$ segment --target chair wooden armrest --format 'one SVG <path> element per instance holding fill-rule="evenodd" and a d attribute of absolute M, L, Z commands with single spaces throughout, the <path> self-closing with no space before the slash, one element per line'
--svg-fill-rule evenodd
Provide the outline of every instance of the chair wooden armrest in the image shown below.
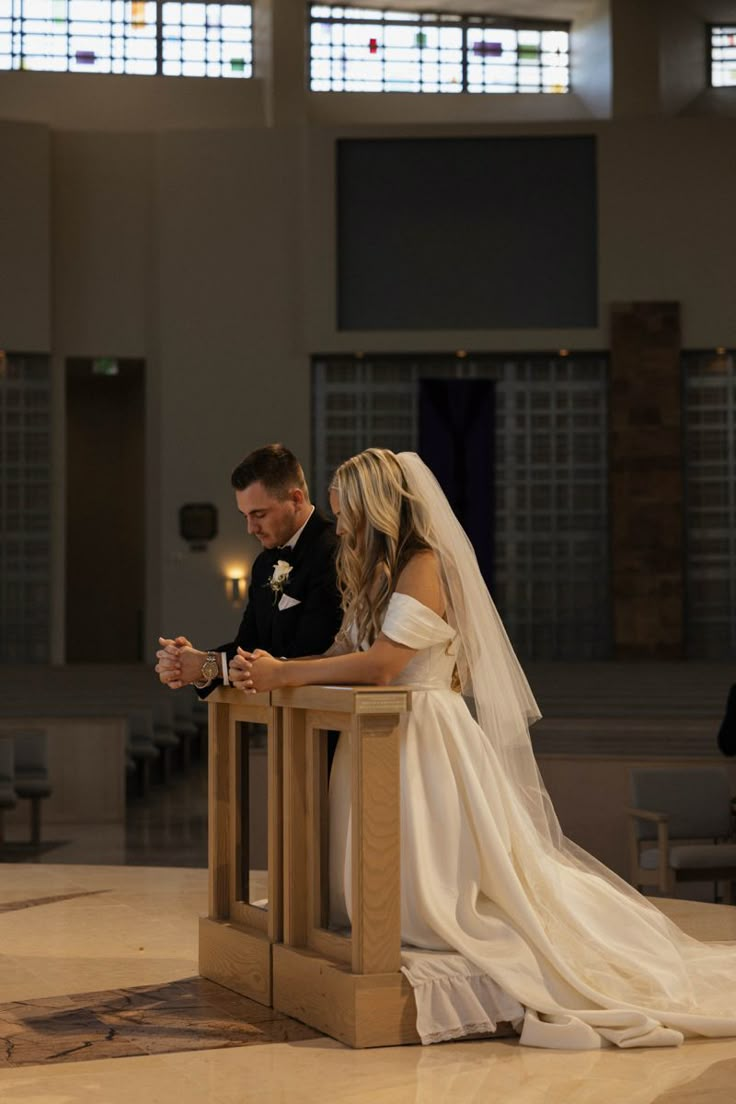
<path fill-rule="evenodd" d="M 627 807 L 624 811 L 629 817 L 667 824 L 669 820 L 669 814 L 665 813 L 660 813 L 649 810 L 645 810 L 631 807 Z"/>
<path fill-rule="evenodd" d="M 669 867 L 669 814 L 656 812 L 632 807 L 626 807 L 625 811 L 629 818 L 629 837 L 630 857 L 632 873 L 631 878 L 632 884 L 636 885 L 639 880 L 639 840 L 637 836 L 634 821 L 639 820 L 646 820 L 657 824 L 658 867 L 658 887 L 661 893 L 670 893 L 672 876 Z"/>

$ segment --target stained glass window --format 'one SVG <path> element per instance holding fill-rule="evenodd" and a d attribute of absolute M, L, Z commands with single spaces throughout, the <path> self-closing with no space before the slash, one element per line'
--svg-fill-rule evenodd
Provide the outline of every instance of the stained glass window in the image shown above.
<path fill-rule="evenodd" d="M 252 9 L 249 3 L 198 3 L 145 0 L 0 0 L 0 69 L 13 69 L 155 75 L 248 78 L 252 75 Z"/>
<path fill-rule="evenodd" d="M 728 25 L 710 26 L 710 81 L 712 86 L 717 87 L 736 86 L 736 23 Z"/>
<path fill-rule="evenodd" d="M 310 7 L 310 90 L 315 91 L 490 93 L 563 93 L 569 91 L 569 25 L 565 23 L 531 21 L 449 13 L 420 13 L 318 4 Z"/>

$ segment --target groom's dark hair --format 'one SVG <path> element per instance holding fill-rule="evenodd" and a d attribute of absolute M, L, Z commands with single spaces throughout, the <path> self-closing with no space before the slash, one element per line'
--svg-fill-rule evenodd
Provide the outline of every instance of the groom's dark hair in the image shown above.
<path fill-rule="evenodd" d="M 298 488 L 304 492 L 306 499 L 309 494 L 303 470 L 293 453 L 281 443 L 267 445 L 251 452 L 234 469 L 231 476 L 231 485 L 237 490 L 244 490 L 254 482 L 261 482 L 267 491 L 276 498 L 285 499 L 291 489 Z"/>

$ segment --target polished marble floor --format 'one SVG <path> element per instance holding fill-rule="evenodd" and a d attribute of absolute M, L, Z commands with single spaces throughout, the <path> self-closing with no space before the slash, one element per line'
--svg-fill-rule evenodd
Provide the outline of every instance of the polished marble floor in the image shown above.
<path fill-rule="evenodd" d="M 315 1104 L 328 1100 L 350 1104 L 700 1104 L 729 1104 L 736 1099 L 736 1040 L 690 1042 L 675 1050 L 562 1053 L 529 1050 L 508 1039 L 354 1052 L 310 1029 L 197 977 L 197 917 L 206 912 L 206 797 L 202 767 L 153 792 L 150 802 L 132 802 L 125 829 L 115 834 L 95 826 L 54 831 L 51 849 L 34 853 L 18 845 L 0 863 L 0 1103 L 7 1104 Z M 736 908 L 679 901 L 666 903 L 667 912 L 686 930 L 700 938 L 736 941 Z"/>
<path fill-rule="evenodd" d="M 0 865 L 0 1039 L 4 1039 L 4 1061 L 0 1061 L 1 1104 L 118 1104 L 138 1099 L 153 1104 L 231 1104 L 344 1101 L 354 1104 L 479 1104 L 496 1100 L 514 1104 L 725 1104 L 736 1099 L 736 1041 L 694 1041 L 674 1050 L 555 1053 L 520 1048 L 513 1039 L 354 1052 L 258 1005 L 197 979 L 197 916 L 206 910 L 206 872 L 200 869 L 44 864 Z M 736 908 L 679 902 L 667 908 L 688 930 L 710 939 L 736 939 Z"/>

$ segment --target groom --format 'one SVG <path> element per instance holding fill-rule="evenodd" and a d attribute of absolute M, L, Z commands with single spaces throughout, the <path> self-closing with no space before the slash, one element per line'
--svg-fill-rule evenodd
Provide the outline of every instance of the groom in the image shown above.
<path fill-rule="evenodd" d="M 257 647 L 284 658 L 321 654 L 329 648 L 339 628 L 342 616 L 335 574 L 336 535 L 334 525 L 312 506 L 303 471 L 294 454 L 280 444 L 272 444 L 251 452 L 233 471 L 231 479 L 238 508 L 246 520 L 248 530 L 264 547 L 253 564 L 247 605 L 235 640 L 205 652 L 197 649 L 185 637 L 161 638 L 156 668 L 161 682 L 173 689 L 192 683 L 201 697 L 206 697 L 217 685 L 229 685 L 228 665 L 239 647 L 251 652 Z"/>

